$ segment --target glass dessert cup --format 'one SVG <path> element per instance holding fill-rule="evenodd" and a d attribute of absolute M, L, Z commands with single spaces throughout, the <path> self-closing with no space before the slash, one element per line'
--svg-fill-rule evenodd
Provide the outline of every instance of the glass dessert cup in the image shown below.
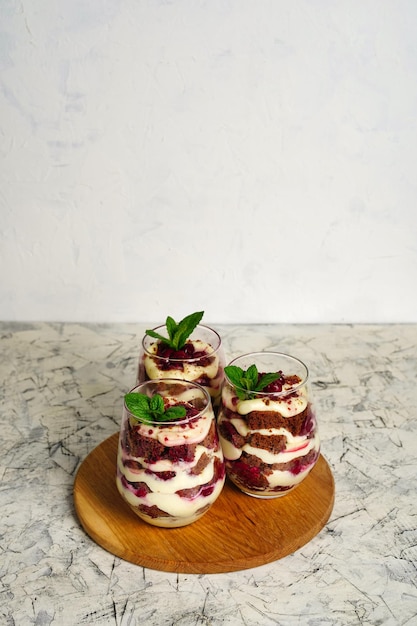
<path fill-rule="evenodd" d="M 206 326 L 199 324 L 191 334 L 182 350 L 176 352 L 156 339 L 147 335 L 143 337 L 140 350 L 137 382 L 165 378 L 185 379 L 201 385 L 209 392 L 214 406 L 219 405 L 224 375 L 225 356 L 220 336 L 216 331 Z M 165 324 L 152 329 L 163 336 L 168 334 Z"/>
<path fill-rule="evenodd" d="M 141 519 L 154 526 L 171 528 L 184 526 L 196 521 L 206 513 L 221 493 L 225 480 L 225 467 L 210 396 L 204 388 L 192 382 L 173 379 L 162 379 L 141 383 L 129 393 L 140 393 L 152 398 L 157 394 L 163 398 L 165 405 L 180 405 L 186 407 L 186 417 L 175 421 L 162 421 L 145 423 L 129 411 L 125 398 L 119 440 L 116 483 L 119 493 L 131 508 Z"/>
<path fill-rule="evenodd" d="M 304 480 L 317 462 L 320 452 L 320 443 L 315 415 L 308 386 L 308 369 L 302 362 L 292 356 L 275 352 L 260 352 L 243 355 L 229 363 L 246 371 L 254 363 L 259 373 L 279 372 L 282 377 L 261 391 L 247 392 L 233 384 L 226 373 L 218 419 L 218 428 L 226 466 L 227 476 L 243 493 L 260 498 L 275 498 L 287 494 Z"/>

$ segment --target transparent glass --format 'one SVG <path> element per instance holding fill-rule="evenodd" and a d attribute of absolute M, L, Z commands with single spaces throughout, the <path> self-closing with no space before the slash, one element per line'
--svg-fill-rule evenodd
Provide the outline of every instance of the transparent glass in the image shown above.
<path fill-rule="evenodd" d="M 226 466 L 227 476 L 240 490 L 249 495 L 261 498 L 275 498 L 287 494 L 305 479 L 319 458 L 320 444 L 316 419 L 308 383 L 308 369 L 300 360 L 285 354 L 274 352 L 258 352 L 240 356 L 229 363 L 246 371 L 250 365 L 255 364 L 259 373 L 281 372 L 284 378 L 262 391 L 243 397 L 244 391 L 237 388 L 226 375 L 218 418 L 218 428 Z"/>
<path fill-rule="evenodd" d="M 221 493 L 225 479 L 225 468 L 210 396 L 204 388 L 192 382 L 173 379 L 162 379 L 143 382 L 134 388 L 130 393 L 142 393 L 151 397 L 157 393 L 163 397 L 165 403 L 185 405 L 187 412 L 186 418 L 176 421 L 144 423 L 131 414 L 124 402 L 119 441 L 116 484 L 121 496 L 139 517 L 150 524 L 166 528 L 185 526 L 197 520 L 206 513 Z"/>
<path fill-rule="evenodd" d="M 186 344 L 191 344 L 194 355 L 189 356 L 188 348 L 172 356 L 169 351 L 164 351 L 159 355 L 160 344 L 158 340 L 147 335 L 143 337 L 140 350 L 137 382 L 162 378 L 172 378 L 189 380 L 198 383 L 208 391 L 215 406 L 219 405 L 224 374 L 225 357 L 221 339 L 216 331 L 204 325 L 198 325 L 188 339 Z M 163 336 L 168 337 L 168 333 L 165 324 L 152 329 Z"/>

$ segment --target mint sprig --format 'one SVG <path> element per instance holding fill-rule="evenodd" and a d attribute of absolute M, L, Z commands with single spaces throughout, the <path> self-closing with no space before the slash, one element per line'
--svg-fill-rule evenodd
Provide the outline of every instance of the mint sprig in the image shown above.
<path fill-rule="evenodd" d="M 259 375 L 256 364 L 252 364 L 246 371 L 237 366 L 231 365 L 224 368 L 225 373 L 235 388 L 236 393 L 239 399 L 244 400 L 254 398 L 257 392 L 261 392 L 266 387 L 273 382 L 282 378 L 282 373 L 267 373 L 260 376 Z"/>
<path fill-rule="evenodd" d="M 133 392 L 125 395 L 125 403 L 130 413 L 140 421 L 146 424 L 150 424 L 156 422 L 162 422 L 179 420 L 186 416 L 186 410 L 184 406 L 173 406 L 165 409 L 164 400 L 158 393 L 150 397 L 144 394 Z"/>
<path fill-rule="evenodd" d="M 191 314 L 187 316 L 178 323 L 171 316 L 167 316 L 165 325 L 169 336 L 168 338 L 164 337 L 153 330 L 146 330 L 145 334 L 157 339 L 176 351 L 183 348 L 188 338 L 199 323 L 204 315 L 204 311 L 200 311 Z"/>

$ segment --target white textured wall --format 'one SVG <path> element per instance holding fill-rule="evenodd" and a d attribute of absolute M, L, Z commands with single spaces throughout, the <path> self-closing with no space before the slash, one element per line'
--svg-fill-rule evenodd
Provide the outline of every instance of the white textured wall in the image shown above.
<path fill-rule="evenodd" d="M 416 287 L 417 263 L 417 6 L 416 0 L 166 0 L 1 0 L 0 5 L 0 319 L 21 320 L 160 321 L 204 308 L 206 322 L 417 321 Z"/>

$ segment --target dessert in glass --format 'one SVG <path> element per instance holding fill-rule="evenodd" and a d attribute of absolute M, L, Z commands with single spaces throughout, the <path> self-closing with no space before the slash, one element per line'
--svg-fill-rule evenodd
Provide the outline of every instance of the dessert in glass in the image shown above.
<path fill-rule="evenodd" d="M 173 378 L 189 380 L 198 383 L 208 391 L 215 407 L 219 404 L 224 376 L 225 357 L 221 339 L 216 331 L 199 323 L 203 317 L 204 312 L 197 312 L 186 317 L 177 324 L 171 317 L 167 317 L 166 324 L 147 331 L 142 341 L 139 359 L 137 382 L 163 378 Z"/>
<path fill-rule="evenodd" d="M 227 476 L 243 493 L 260 498 L 274 498 L 287 494 L 304 480 L 317 462 L 320 452 L 320 443 L 315 415 L 308 386 L 308 370 L 305 364 L 294 357 L 276 352 L 258 352 L 240 356 L 233 360 L 225 369 L 225 379 L 218 419 L 219 434 L 225 460 Z"/>
<path fill-rule="evenodd" d="M 124 500 L 141 519 L 155 526 L 171 528 L 184 526 L 196 521 L 206 513 L 221 493 L 225 480 L 225 467 L 210 396 L 204 388 L 193 382 L 174 379 L 159 379 L 142 383 L 125 396 L 118 450 L 116 483 L 119 492 Z"/>

